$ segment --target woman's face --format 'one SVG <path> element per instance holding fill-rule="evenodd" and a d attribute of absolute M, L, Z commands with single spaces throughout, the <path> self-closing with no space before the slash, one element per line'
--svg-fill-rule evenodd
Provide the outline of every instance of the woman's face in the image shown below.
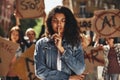
<path fill-rule="evenodd" d="M 35 40 L 35 33 L 33 31 L 29 31 L 27 34 L 28 39 L 29 37 L 30 42 L 34 42 L 32 41 Z"/>
<path fill-rule="evenodd" d="M 108 38 L 107 40 L 106 38 L 106 43 L 109 44 L 114 44 L 114 39 L 112 38 Z"/>
<path fill-rule="evenodd" d="M 54 32 L 56 33 L 60 33 L 60 35 L 63 35 L 65 23 L 66 19 L 65 20 L 65 15 L 62 13 L 57 13 L 53 16 L 52 21 L 52 27 Z"/>
<path fill-rule="evenodd" d="M 12 31 L 11 34 L 11 41 L 16 42 L 19 40 L 19 32 L 17 31 Z"/>

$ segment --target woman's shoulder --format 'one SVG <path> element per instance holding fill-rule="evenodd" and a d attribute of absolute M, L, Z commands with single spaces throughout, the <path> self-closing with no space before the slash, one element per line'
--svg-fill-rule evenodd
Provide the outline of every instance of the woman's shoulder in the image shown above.
<path fill-rule="evenodd" d="M 43 44 L 48 42 L 49 40 L 49 38 L 47 37 L 43 37 L 39 39 L 36 43 L 37 44 L 42 44 L 43 42 Z"/>

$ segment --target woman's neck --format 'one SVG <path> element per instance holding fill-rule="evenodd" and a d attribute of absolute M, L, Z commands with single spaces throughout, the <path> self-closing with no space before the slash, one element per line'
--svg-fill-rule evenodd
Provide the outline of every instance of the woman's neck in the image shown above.
<path fill-rule="evenodd" d="M 112 43 L 108 45 L 111 47 L 114 47 L 114 43 Z"/>

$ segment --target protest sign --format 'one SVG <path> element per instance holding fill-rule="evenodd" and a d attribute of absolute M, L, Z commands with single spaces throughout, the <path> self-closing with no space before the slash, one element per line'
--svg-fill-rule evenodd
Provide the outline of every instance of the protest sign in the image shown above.
<path fill-rule="evenodd" d="M 108 10 L 99 10 L 94 12 L 94 16 L 91 18 L 76 18 L 78 22 L 78 26 L 79 25 L 81 31 L 84 31 L 89 30 L 95 32 L 98 36 L 102 38 L 109 37 L 120 37 L 120 10 L 116 9 L 110 9 Z"/>
<path fill-rule="evenodd" d="M 45 9 L 44 0 L 16 0 L 16 9 L 17 15 L 21 18 L 36 18 L 41 17 L 45 15 Z"/>
<path fill-rule="evenodd" d="M 90 73 L 94 71 L 97 66 L 103 66 L 105 62 L 104 61 L 104 55 L 103 57 L 104 53 L 103 55 L 103 50 L 95 48 L 91 47 L 93 46 L 89 46 L 84 50 L 85 52 L 85 60 L 86 68 L 86 72 L 90 72 Z"/>
<path fill-rule="evenodd" d="M 16 74 L 21 78 L 19 79 L 26 80 L 41 80 L 39 79 L 35 76 L 34 64 L 33 57 L 35 45 L 34 44 L 29 48 L 22 54 L 20 58 L 19 57 L 14 65 L 16 67 L 14 67 Z"/>
<path fill-rule="evenodd" d="M 97 70 L 98 72 L 97 68 L 98 70 L 98 66 L 104 66 L 105 61 L 104 60 L 104 55 L 103 57 L 104 53 L 103 55 L 103 50 L 96 47 L 97 48 L 95 48 L 91 46 L 87 46 L 89 47 L 86 47 L 86 49 L 84 49 L 85 54 L 84 52 L 85 56 L 85 65 L 86 63 L 85 73 L 88 73 L 88 75 L 86 75 L 85 80 L 94 80 L 98 79 L 98 75 Z"/>
<path fill-rule="evenodd" d="M 81 31 L 91 30 L 93 26 L 94 28 L 93 24 L 94 25 L 93 19 L 95 18 L 76 18 L 78 22 L 78 26 L 79 26 Z"/>
<path fill-rule="evenodd" d="M 11 61 L 15 55 L 16 51 L 18 47 L 18 44 L 14 43 L 11 41 L 9 41 L 1 37 L 0 38 L 0 76 L 6 76 L 9 69 L 9 66 Z"/>
<path fill-rule="evenodd" d="M 94 14 L 94 22 L 93 20 L 94 24 L 94 27 L 92 27 L 92 30 L 98 35 L 104 38 L 107 37 L 120 37 L 120 10 L 114 9 L 116 10 L 109 9 L 111 10 L 103 10 L 95 11 Z"/>

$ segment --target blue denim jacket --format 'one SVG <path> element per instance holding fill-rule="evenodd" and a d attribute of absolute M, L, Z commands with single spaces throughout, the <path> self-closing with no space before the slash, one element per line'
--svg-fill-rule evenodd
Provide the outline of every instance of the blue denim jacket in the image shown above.
<path fill-rule="evenodd" d="M 45 37 L 37 41 L 35 48 L 34 56 L 35 66 L 35 72 L 36 76 L 43 80 L 68 80 L 70 75 L 76 75 L 74 74 L 78 75 L 81 74 L 85 70 L 84 55 L 81 45 L 80 45 L 77 47 L 72 48 L 72 47 L 65 42 L 65 40 L 61 43 L 63 43 L 63 47 L 65 48 L 65 52 L 64 53 L 61 57 L 60 60 L 61 58 L 62 63 L 62 67 L 61 71 L 57 70 L 57 56 L 58 52 L 56 47 L 55 46 L 54 42 Z"/>

